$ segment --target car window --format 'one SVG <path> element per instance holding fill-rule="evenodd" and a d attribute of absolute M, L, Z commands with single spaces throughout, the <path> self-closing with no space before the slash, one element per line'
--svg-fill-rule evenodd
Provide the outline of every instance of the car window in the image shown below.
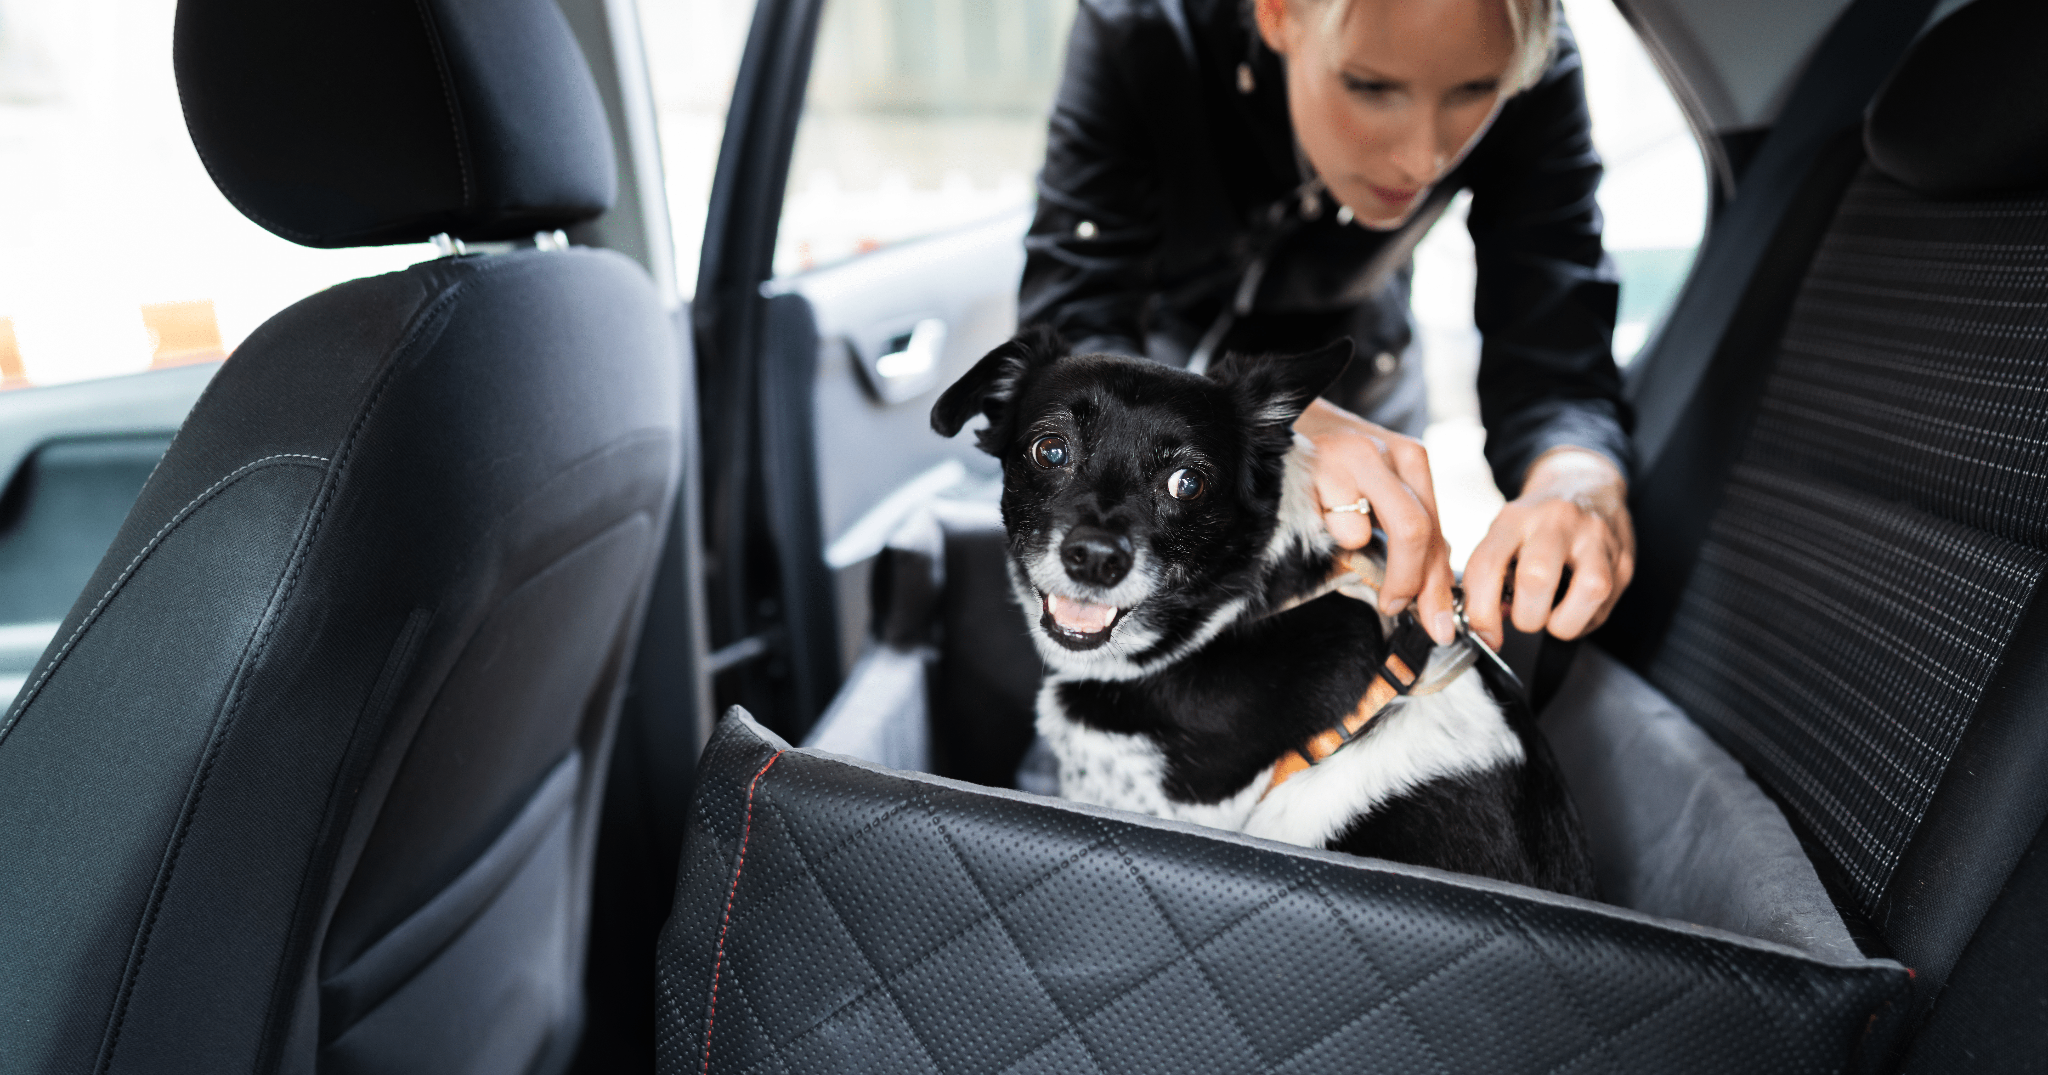
<path fill-rule="evenodd" d="M 344 280 L 389 271 L 435 255 L 425 244 L 335 251 L 306 249 L 266 231 L 237 212 L 212 184 L 186 133 L 169 52 L 176 0 L 0 0 L 0 269 L 0 387 L 57 384 L 221 358 L 269 316 L 303 296 Z"/>
<path fill-rule="evenodd" d="M 733 88 L 756 5 L 749 0 L 640 0 L 640 23 L 656 105 L 665 184 L 676 254 L 679 294 L 687 297 L 695 294 L 705 218 Z"/>
<path fill-rule="evenodd" d="M 1564 0 L 1563 9 L 1580 48 L 1595 142 L 1607 169 L 1598 196 L 1604 219 L 1603 239 L 1622 282 L 1613 351 L 1619 364 L 1629 365 L 1661 320 L 1684 282 L 1706 223 L 1708 196 L 1706 165 L 1682 112 L 1636 35 L 1610 0 Z M 1472 244 L 1463 224 L 1468 197 L 1462 195 L 1416 249 L 1413 309 L 1423 347 L 1430 394 L 1430 424 L 1426 435 L 1444 532 L 1459 568 L 1485 533 L 1503 501 L 1482 455 L 1484 440 L 1475 388 L 1480 339 L 1472 320 L 1474 269 Z"/>
<path fill-rule="evenodd" d="M 773 265 L 777 277 L 826 266 L 903 241 L 928 236 L 1028 209 L 1044 150 L 1047 117 L 1062 63 L 1074 0 L 1008 0 L 1001 4 L 930 0 L 826 0 L 789 176 Z"/>

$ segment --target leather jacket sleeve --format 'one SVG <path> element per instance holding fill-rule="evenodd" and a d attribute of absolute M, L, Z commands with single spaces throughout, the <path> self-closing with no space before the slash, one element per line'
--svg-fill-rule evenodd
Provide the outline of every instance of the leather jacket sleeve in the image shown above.
<path fill-rule="evenodd" d="M 1511 497 L 1519 492 L 1527 467 L 1544 452 L 1567 445 L 1599 450 L 1629 475 L 1632 458 L 1628 429 L 1632 423 L 1610 347 L 1620 293 L 1614 268 L 1601 243 L 1602 219 L 1595 197 L 1603 167 L 1592 142 L 1579 55 L 1568 31 L 1561 31 L 1557 58 L 1539 83 L 1507 104 L 1494 127 L 1464 166 L 1472 196 L 1468 220 L 1477 266 L 1474 318 L 1483 339 L 1478 381 L 1481 418 L 1487 430 L 1486 454 L 1498 487 Z"/>
<path fill-rule="evenodd" d="M 1142 315 L 1152 287 L 1151 265 L 1161 239 L 1155 166 L 1161 155 L 1142 114 L 1142 94 L 1125 79 L 1156 66 L 1135 61 L 1138 49 L 1177 48 L 1172 39 L 1149 41 L 1162 28 L 1148 22 L 1109 18 L 1095 3 L 1078 4 L 1060 87 L 1049 124 L 1045 162 L 1038 181 L 1038 207 L 1026 241 L 1026 263 L 1020 296 L 1019 324 L 1050 323 L 1077 349 L 1144 356 Z"/>
<path fill-rule="evenodd" d="M 1217 303 L 1235 286 L 1241 266 L 1232 263 L 1248 221 L 1265 203 L 1247 204 L 1214 176 L 1228 154 L 1267 154 L 1243 119 L 1202 113 L 1214 103 L 1198 90 L 1220 72 L 1198 73 L 1160 4 L 1178 0 L 1081 0 L 1071 33 L 1062 81 L 1054 106 L 1020 291 L 1019 323 L 1049 323 L 1079 350 L 1143 355 L 1167 290 L 1183 323 L 1194 294 L 1213 289 Z M 1514 496 L 1530 463 L 1545 451 L 1567 444 L 1599 451 L 1630 473 L 1629 416 L 1609 347 L 1619 296 L 1614 270 L 1601 245 L 1601 217 L 1594 199 L 1603 167 L 1592 145 L 1579 56 L 1568 29 L 1561 29 L 1556 56 L 1538 85 L 1512 99 L 1473 152 L 1444 182 L 1472 190 L 1469 226 L 1478 256 L 1474 320 L 1483 337 L 1478 389 L 1489 463 L 1500 489 Z M 1292 172 L 1292 152 L 1282 138 L 1278 168 Z M 1211 6 L 1234 19 L 1228 4 Z"/>

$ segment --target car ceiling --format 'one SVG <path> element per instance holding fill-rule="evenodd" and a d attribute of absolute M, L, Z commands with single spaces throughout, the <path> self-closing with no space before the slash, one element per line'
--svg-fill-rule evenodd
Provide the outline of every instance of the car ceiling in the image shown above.
<path fill-rule="evenodd" d="M 1849 0 L 1616 0 L 1617 5 L 1640 32 L 1694 121 L 1706 127 L 1705 133 L 1717 135 L 1770 126 L 1793 82 L 1822 35 L 1846 6 Z M 1968 0 L 1942 0 L 1929 24 L 1962 6 Z"/>

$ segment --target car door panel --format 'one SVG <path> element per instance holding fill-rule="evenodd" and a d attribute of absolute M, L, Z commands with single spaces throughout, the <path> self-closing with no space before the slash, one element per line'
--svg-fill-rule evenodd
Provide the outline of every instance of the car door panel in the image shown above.
<path fill-rule="evenodd" d="M 0 393 L 0 710 L 10 703 L 125 519 L 139 491 L 219 364 L 205 363 L 92 381 Z"/>

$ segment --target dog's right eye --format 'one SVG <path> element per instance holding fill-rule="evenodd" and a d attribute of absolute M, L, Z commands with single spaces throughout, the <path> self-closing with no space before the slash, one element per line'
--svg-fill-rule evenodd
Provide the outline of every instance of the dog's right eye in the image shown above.
<path fill-rule="evenodd" d="M 1066 466 L 1070 461 L 1069 451 L 1064 438 L 1055 434 L 1040 436 L 1030 447 L 1030 455 L 1034 463 L 1042 469 L 1053 469 Z"/>

